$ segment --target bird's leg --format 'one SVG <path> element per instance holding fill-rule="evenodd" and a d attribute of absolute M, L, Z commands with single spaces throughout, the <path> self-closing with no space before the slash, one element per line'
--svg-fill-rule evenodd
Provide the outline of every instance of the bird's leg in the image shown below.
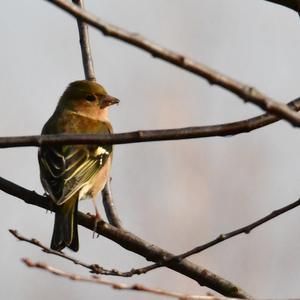
<path fill-rule="evenodd" d="M 93 203 L 95 210 L 94 223 L 95 221 L 94 225 L 93 236 L 94 239 L 96 231 L 98 222 L 102 220 L 101 216 L 98 210 L 96 203 L 96 197 L 93 197 Z M 99 235 L 98 233 L 97 238 Z"/>

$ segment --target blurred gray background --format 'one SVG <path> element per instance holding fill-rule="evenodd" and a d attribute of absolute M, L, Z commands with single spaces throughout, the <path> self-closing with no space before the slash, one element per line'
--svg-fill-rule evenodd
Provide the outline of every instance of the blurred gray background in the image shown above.
<path fill-rule="evenodd" d="M 283 121 L 254 132 L 233 137 L 123 145 L 115 147 L 112 175 L 113 194 L 125 227 L 141 237 L 175 253 L 179 253 L 210 240 L 220 234 L 251 222 L 277 208 L 296 200 L 300 194 L 299 131 Z M 87 9 L 107 21 L 144 35 L 162 45 L 183 53 L 243 82 L 253 85 L 280 101 L 288 101 L 300 96 L 299 82 L 300 22 L 298 15 L 291 10 L 260 0 L 245 1 L 235 0 L 153 0 L 91 0 L 86 2 Z M 84 78 L 75 19 L 45 1 L 22 0 L 1 1 L 0 20 L 1 49 L 0 62 L 1 89 L 0 136 L 37 134 L 52 113 L 61 94 L 69 82 Z M 115 132 L 212 124 L 239 120 L 259 114 L 260 110 L 250 104 L 246 105 L 234 96 L 218 87 L 211 87 L 203 80 L 121 42 L 106 37 L 91 28 L 91 41 L 97 78 L 111 94 L 121 99 L 121 104 L 110 111 Z M 192 257 L 193 261 L 234 282 L 253 295 L 262 298 L 283 298 L 300 297 L 300 210 L 296 209 L 256 229 L 249 235 L 240 236 Z M 86 297 L 108 299 L 157 299 L 152 296 L 134 292 L 114 291 L 107 287 L 71 282 L 37 270 L 28 269 L 19 260 L 23 257 L 45 262 L 68 271 L 87 275 L 87 271 L 62 259 L 44 254 L 36 247 L 18 242 L 8 232 L 8 228 L 15 228 L 28 237 L 34 237 L 49 245 L 53 226 L 53 215 L 1 192 L 0 226 L 1 253 L 0 258 L 0 298 L 13 299 L 82 299 Z M 75 256 L 89 263 L 97 263 L 105 267 L 126 270 L 147 264 L 144 259 L 133 253 L 128 252 L 106 238 L 92 239 L 92 232 L 80 227 L 80 252 Z M 42 194 L 35 148 L 1 149 L 1 176 Z M 204 294 L 208 289 L 199 287 L 195 282 L 172 271 L 161 269 L 130 280 L 115 278 L 118 282 L 137 282 L 180 292 Z M 81 203 L 81 210 L 93 212 L 91 201 Z"/>

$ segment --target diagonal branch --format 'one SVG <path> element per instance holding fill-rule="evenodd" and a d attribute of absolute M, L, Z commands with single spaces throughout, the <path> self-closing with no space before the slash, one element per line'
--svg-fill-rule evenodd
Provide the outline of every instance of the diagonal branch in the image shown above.
<path fill-rule="evenodd" d="M 250 224 L 224 234 L 220 234 L 217 238 L 181 254 L 175 256 L 167 260 L 162 261 L 139 269 L 139 273 L 146 273 L 150 271 L 167 265 L 175 261 L 178 262 L 190 256 L 201 252 L 207 249 L 224 241 L 232 238 L 238 235 L 243 234 L 249 234 L 252 230 L 273 219 L 299 206 L 300 206 L 300 198 L 298 200 L 283 207 L 279 209 L 274 210 L 269 214 L 262 218 L 257 220 Z"/>
<path fill-rule="evenodd" d="M 80 19 L 85 22 L 101 31 L 104 35 L 112 37 L 149 52 L 153 56 L 161 59 L 204 78 L 209 81 L 209 83 L 220 86 L 233 93 L 245 101 L 255 104 L 268 112 L 273 113 L 288 121 L 295 126 L 300 126 L 300 116 L 286 105 L 267 96 L 253 87 L 244 84 L 210 68 L 181 54 L 163 47 L 151 41 L 140 35 L 125 30 L 121 28 L 103 21 L 90 13 L 67 1 L 63 0 L 46 0 L 49 2 L 59 7 L 75 17 Z"/>
<path fill-rule="evenodd" d="M 33 136 L 5 137 L 0 137 L 0 148 L 9 148 L 16 147 L 35 146 L 59 144 L 120 144 L 137 143 L 158 141 L 187 139 L 202 138 L 220 136 L 232 136 L 243 133 L 246 133 L 271 124 L 280 120 L 280 118 L 272 114 L 262 114 L 262 115 L 241 121 L 229 123 L 208 126 L 204 126 L 181 128 L 157 130 L 143 130 L 132 132 L 114 134 L 82 135 L 76 134 Z M 290 108 L 296 111 L 300 110 L 300 98 L 299 98 L 287 104 Z"/>
<path fill-rule="evenodd" d="M 9 232 L 14 236 L 20 241 L 23 241 L 34 245 L 42 249 L 43 252 L 61 257 L 65 259 L 90 270 L 91 273 L 96 274 L 115 276 L 126 277 L 131 277 L 134 275 L 140 275 L 145 273 L 149 271 L 148 267 L 138 268 L 134 268 L 129 271 L 127 271 L 123 272 L 115 269 L 106 269 L 102 267 L 98 264 L 88 264 L 68 255 L 61 251 L 57 251 L 50 248 L 46 246 L 36 239 L 34 238 L 30 238 L 32 239 L 27 238 L 22 235 L 16 230 L 9 229 Z"/>
<path fill-rule="evenodd" d="M 117 243 L 124 248 L 140 255 L 150 261 L 157 262 L 169 259 L 175 255 L 138 237 L 132 233 L 123 229 L 115 227 L 103 221 L 102 221 L 97 224 L 96 232 L 105 237 Z M 192 279 L 202 285 L 212 289 L 228 297 L 245 298 L 251 298 L 247 293 L 240 288 L 229 281 L 196 264 L 195 264 L 185 259 L 179 262 L 174 262 L 167 267 Z M 39 195 L 33 191 L 28 190 L 5 179 L 0 177 L 0 190 L 25 201 L 26 203 L 41 207 L 53 211 L 52 201 L 45 197 Z M 83 213 L 78 212 L 78 220 L 79 224 L 93 231 L 95 230 L 95 223 L 93 218 Z"/>
<path fill-rule="evenodd" d="M 57 251 L 50 248 L 46 246 L 36 239 L 34 238 L 29 239 L 21 235 L 17 230 L 9 229 L 9 232 L 14 236 L 20 241 L 24 241 L 28 243 L 32 244 L 42 249 L 43 252 L 61 257 L 76 264 L 86 268 L 90 270 L 91 273 L 96 274 L 115 276 L 126 277 L 130 277 L 134 275 L 139 275 L 142 273 L 137 269 L 133 269 L 130 271 L 124 272 L 114 269 L 109 270 L 102 267 L 97 264 L 88 264 L 68 255 L 61 251 Z"/>

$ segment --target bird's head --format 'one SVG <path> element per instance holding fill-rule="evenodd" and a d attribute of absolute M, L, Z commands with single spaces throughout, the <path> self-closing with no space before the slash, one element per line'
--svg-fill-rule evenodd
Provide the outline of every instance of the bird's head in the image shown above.
<path fill-rule="evenodd" d="M 70 83 L 60 99 L 58 107 L 74 111 L 94 117 L 98 118 L 99 113 L 101 115 L 106 113 L 108 107 L 114 104 L 118 104 L 119 100 L 114 97 L 109 95 L 106 91 L 103 86 L 94 81 L 85 80 L 81 80 Z"/>

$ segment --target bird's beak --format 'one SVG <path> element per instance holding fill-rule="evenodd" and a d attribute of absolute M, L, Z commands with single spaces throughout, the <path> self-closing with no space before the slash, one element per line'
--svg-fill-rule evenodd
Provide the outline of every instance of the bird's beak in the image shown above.
<path fill-rule="evenodd" d="M 116 104 L 118 104 L 120 102 L 119 99 L 118 99 L 114 97 L 109 95 L 105 95 L 101 100 L 101 108 L 102 108 Z"/>

